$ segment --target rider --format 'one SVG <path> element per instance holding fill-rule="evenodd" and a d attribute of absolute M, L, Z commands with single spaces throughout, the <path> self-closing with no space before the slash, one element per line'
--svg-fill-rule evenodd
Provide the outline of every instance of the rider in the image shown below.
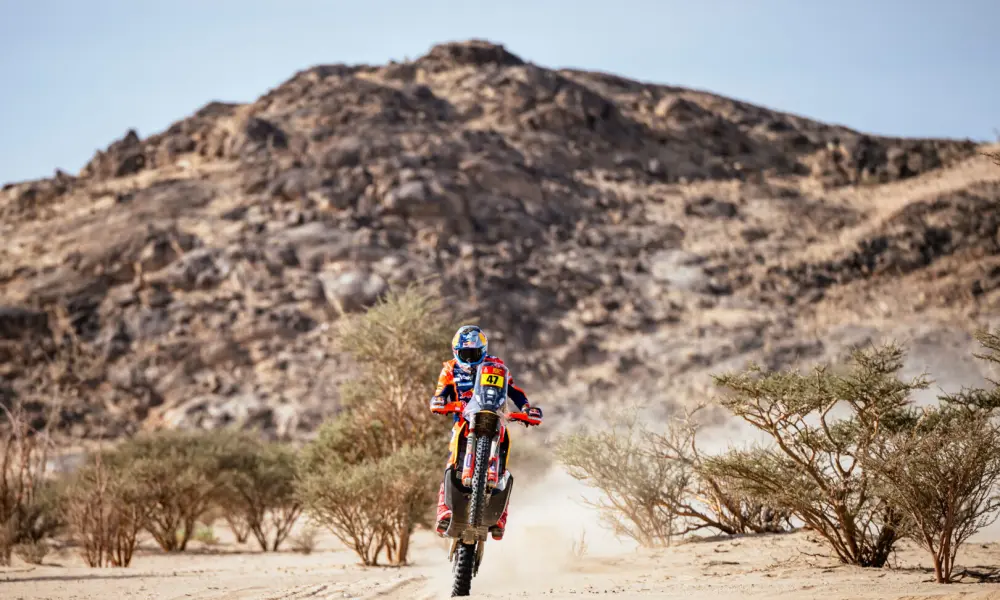
<path fill-rule="evenodd" d="M 438 381 L 435 393 L 430 403 L 431 411 L 440 414 L 446 414 L 451 411 L 446 408 L 448 404 L 457 400 L 464 404 L 471 399 L 475 383 L 474 378 L 477 366 L 484 363 L 488 364 L 503 365 L 503 360 L 487 353 L 488 341 L 486 336 L 478 326 L 469 325 L 459 328 L 452 341 L 453 359 L 444 363 Z M 529 404 L 524 391 L 515 385 L 513 376 L 509 375 L 508 388 L 508 397 L 513 401 L 520 411 L 526 412 L 529 417 L 536 419 L 542 419 L 542 410 Z M 450 524 L 452 513 L 445 502 L 443 481 L 439 493 L 436 530 L 442 536 Z M 507 516 L 506 509 L 499 519 L 497 525 L 491 528 L 492 537 L 497 541 L 503 537 Z M 454 419 L 457 423 L 461 418 L 459 413 L 454 413 Z M 456 431 L 453 435 L 461 434 Z"/>

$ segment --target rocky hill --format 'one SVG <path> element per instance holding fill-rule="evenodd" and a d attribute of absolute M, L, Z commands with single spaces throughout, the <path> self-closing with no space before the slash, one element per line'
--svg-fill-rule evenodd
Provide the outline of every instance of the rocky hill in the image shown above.
<path fill-rule="evenodd" d="M 846 345 L 888 333 L 924 343 L 933 358 L 949 347 L 967 352 L 967 332 L 994 315 L 1000 298 L 1000 173 L 970 141 L 884 138 L 689 89 L 642 83 L 603 73 L 549 69 L 526 62 L 499 45 L 476 41 L 438 45 L 416 61 L 378 66 L 326 65 L 301 71 L 251 104 L 211 103 L 163 132 L 143 139 L 132 131 L 96 155 L 79 174 L 8 185 L 0 193 L 0 335 L 8 341 L 47 330 L 46 314 L 58 307 L 98 365 L 89 392 L 62 409 L 78 435 L 114 436 L 141 426 L 212 426 L 234 422 L 289 435 L 307 434 L 336 406 L 336 386 L 350 368 L 324 344 L 327 322 L 372 303 L 389 285 L 438 275 L 451 303 L 473 309 L 534 396 L 556 415 L 575 416 L 611 397 L 637 394 L 662 402 L 702 395 L 709 373 L 754 359 L 776 367 L 839 353 Z M 28 361 L 9 351 L 3 358 L 9 378 L 19 377 Z"/>

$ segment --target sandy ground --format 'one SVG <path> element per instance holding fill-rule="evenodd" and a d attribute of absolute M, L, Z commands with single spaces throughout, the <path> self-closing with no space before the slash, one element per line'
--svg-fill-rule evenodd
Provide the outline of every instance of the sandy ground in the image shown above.
<path fill-rule="evenodd" d="M 949 587 L 934 584 L 922 551 L 904 543 L 888 569 L 868 570 L 843 566 L 816 555 L 824 550 L 805 532 L 681 543 L 663 550 L 638 550 L 611 537 L 600 528 L 592 512 L 578 504 L 579 491 L 558 473 L 541 485 L 525 486 L 511 516 L 506 540 L 489 544 L 482 569 L 473 586 L 474 598 L 574 598 L 593 595 L 614 595 L 618 597 L 708 599 L 730 598 L 845 599 L 1000 599 L 1000 585 L 967 579 Z M 70 548 L 47 557 L 45 566 L 34 567 L 20 563 L 0 570 L 0 599 L 103 600 L 178 599 L 276 600 L 364 598 L 431 599 L 448 597 L 451 574 L 444 541 L 422 531 L 415 540 L 411 566 L 404 568 L 364 568 L 330 536 L 321 537 L 317 550 L 309 556 L 286 552 L 265 554 L 232 541 L 227 532 L 217 531 L 223 542 L 210 548 L 196 542 L 186 554 L 167 556 L 145 543 L 129 569 L 88 569 Z M 960 556 L 961 566 L 985 573 L 1000 563 L 1000 544 L 981 541 L 968 545 Z M 585 533 L 586 551 L 579 556 L 573 547 Z"/>

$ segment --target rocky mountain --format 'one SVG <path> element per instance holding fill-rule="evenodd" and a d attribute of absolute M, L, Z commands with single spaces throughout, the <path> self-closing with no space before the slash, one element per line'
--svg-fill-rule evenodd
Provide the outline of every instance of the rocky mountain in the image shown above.
<path fill-rule="evenodd" d="M 967 331 L 987 323 L 1000 301 L 1000 173 L 971 141 L 882 138 L 690 89 L 636 82 L 604 73 L 550 69 L 526 62 L 498 44 L 474 41 L 438 45 L 415 61 L 376 66 L 325 65 L 301 71 L 251 104 L 213 102 L 158 134 L 143 139 L 134 130 L 95 155 L 79 174 L 7 185 L 0 194 L 0 335 L 9 342 L 46 331 L 50 314 L 61 314 L 99 366 L 90 391 L 64 410 L 78 435 L 113 436 L 144 426 L 207 427 L 234 422 L 284 435 L 305 435 L 337 406 L 336 384 L 349 376 L 350 365 L 329 350 L 327 323 L 371 303 L 391 285 L 435 275 L 453 306 L 474 311 L 534 397 L 567 422 L 610 399 L 637 395 L 665 405 L 704 394 L 710 373 L 756 359 L 774 367 L 834 355 L 850 344 L 888 334 L 930 345 L 929 357 L 940 357 L 942 348 L 969 349 Z M 9 379 L 22 376 L 27 360 L 9 352 L 2 357 Z"/>

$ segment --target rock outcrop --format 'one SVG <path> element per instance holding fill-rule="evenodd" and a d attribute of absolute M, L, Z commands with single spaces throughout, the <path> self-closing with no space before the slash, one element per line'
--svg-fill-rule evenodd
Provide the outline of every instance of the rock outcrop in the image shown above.
<path fill-rule="evenodd" d="M 134 130 L 96 155 L 78 175 L 9 185 L 0 194 L 4 247 L 0 249 L 1 337 L 44 328 L 46 310 L 63 307 L 82 342 L 104 361 L 111 392 L 96 392 L 72 412 L 81 422 L 126 431 L 138 424 L 201 427 L 235 424 L 290 435 L 306 434 L 337 407 L 337 384 L 350 376 L 350 364 L 329 349 L 326 323 L 369 306 L 389 287 L 431 275 L 439 278 L 449 303 L 476 313 L 527 386 L 564 415 L 579 410 L 579 402 L 598 403 L 623 382 L 642 385 L 651 397 L 701 394 L 707 373 L 754 357 L 780 366 L 825 352 L 818 329 L 857 322 L 878 295 L 903 313 L 970 323 L 1000 298 L 999 179 L 980 167 L 971 141 L 884 139 L 684 88 L 640 83 L 601 73 L 547 69 L 523 60 L 499 45 L 476 41 L 439 45 L 416 61 L 378 66 L 321 65 L 298 73 L 251 104 L 212 103 L 161 133 L 142 139 Z M 921 181 L 966 178 L 924 194 Z"/>

